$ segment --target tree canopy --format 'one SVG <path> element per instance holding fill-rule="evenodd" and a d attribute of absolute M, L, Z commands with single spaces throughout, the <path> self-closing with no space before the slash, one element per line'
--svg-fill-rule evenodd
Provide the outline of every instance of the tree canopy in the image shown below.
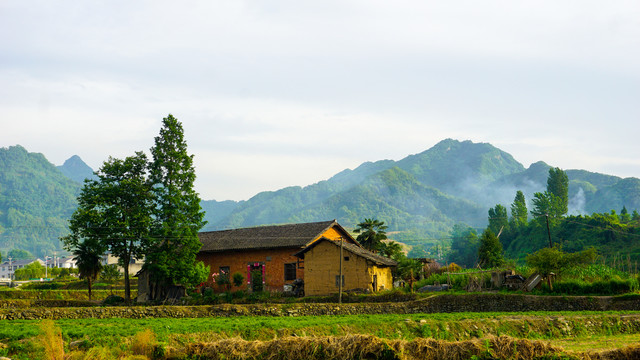
<path fill-rule="evenodd" d="M 88 288 L 89 300 L 91 300 L 92 288 L 92 282 L 96 279 L 102 268 L 101 257 L 104 252 L 104 248 L 98 239 L 90 237 L 84 239 L 75 246 L 73 250 L 73 254 L 77 265 L 80 278 L 83 278 L 87 280 Z"/>
<path fill-rule="evenodd" d="M 478 251 L 478 262 L 482 268 L 493 268 L 501 266 L 504 262 L 504 257 L 502 245 L 497 237 L 490 229 L 486 229 L 483 233 L 480 239 L 480 245 Z"/>
<path fill-rule="evenodd" d="M 204 224 L 199 198 L 193 187 L 195 172 L 193 165 L 193 155 L 188 155 L 181 123 L 170 115 L 163 119 L 163 125 L 151 151 L 153 158 L 150 163 L 142 151 L 122 160 L 109 157 L 97 173 L 97 178 L 86 181 L 78 198 L 79 206 L 70 219 L 70 234 L 62 239 L 67 250 L 87 252 L 91 250 L 100 256 L 105 250 L 117 257 L 119 265 L 124 268 L 126 301 L 130 302 L 129 265 L 132 259 L 145 258 L 144 268 L 149 271 L 154 281 L 160 285 L 180 285 L 190 286 L 203 282 L 208 275 L 208 271 L 201 262 L 196 263 L 195 257 L 201 246 L 197 233 Z M 87 280 L 93 279 L 89 273 Z M 92 261 L 91 256 L 85 261 Z M 165 294 L 154 294 L 161 297 Z"/>
<path fill-rule="evenodd" d="M 519 228 L 526 225 L 528 221 L 528 213 L 526 204 L 526 200 L 523 191 L 518 190 L 511 206 L 511 222 L 514 228 Z"/>
<path fill-rule="evenodd" d="M 151 148 L 152 160 L 150 166 L 150 180 L 154 194 L 155 204 L 153 215 L 154 219 L 152 229 L 153 243 L 148 252 L 144 268 L 149 271 L 155 282 L 168 285 L 195 285 L 204 281 L 209 275 L 202 262 L 196 262 L 196 256 L 201 246 L 197 233 L 205 225 L 204 214 L 200 206 L 200 199 L 194 188 L 194 182 L 196 178 L 192 155 L 188 154 L 182 124 L 170 114 L 164 120 L 159 136 L 155 137 L 155 145 Z"/>
<path fill-rule="evenodd" d="M 386 230 L 388 226 L 385 226 L 383 221 L 371 218 L 365 218 L 364 221 L 358 224 L 356 229 L 354 229 L 354 233 L 359 234 L 356 239 L 361 245 L 370 251 L 377 252 L 381 246 L 381 240 L 387 239 Z"/>

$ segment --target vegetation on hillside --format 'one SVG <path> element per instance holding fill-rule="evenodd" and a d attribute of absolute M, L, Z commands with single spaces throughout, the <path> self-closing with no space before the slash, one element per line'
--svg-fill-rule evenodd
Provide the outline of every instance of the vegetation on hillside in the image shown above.
<path fill-rule="evenodd" d="M 13 249 L 21 249 L 26 250 L 37 256 L 50 255 L 56 250 L 61 250 L 61 246 L 57 239 L 67 233 L 67 220 L 76 207 L 75 198 L 79 192 L 80 185 L 66 177 L 41 154 L 29 153 L 22 146 L 13 146 L 8 148 L 0 148 L 0 248 L 7 252 Z"/>

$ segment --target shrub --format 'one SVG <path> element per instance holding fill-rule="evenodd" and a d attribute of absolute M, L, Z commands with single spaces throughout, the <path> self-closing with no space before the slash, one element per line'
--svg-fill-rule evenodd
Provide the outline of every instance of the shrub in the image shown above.
<path fill-rule="evenodd" d="M 555 283 L 553 292 L 571 295 L 617 295 L 631 292 L 638 289 L 638 281 L 635 279 L 622 279 L 618 277 L 615 277 L 609 280 L 602 280 L 591 282 L 576 279 L 560 281 Z M 544 287 L 545 291 L 551 291 L 546 287 Z"/>
<path fill-rule="evenodd" d="M 233 284 L 235 287 L 239 287 L 243 285 L 245 280 L 243 274 L 239 272 L 237 272 L 232 275 L 232 280 Z"/>

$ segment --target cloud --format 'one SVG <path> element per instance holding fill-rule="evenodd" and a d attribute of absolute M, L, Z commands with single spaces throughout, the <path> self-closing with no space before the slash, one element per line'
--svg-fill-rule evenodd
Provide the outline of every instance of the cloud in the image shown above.
<path fill-rule="evenodd" d="M 593 1 L 519 3 L 499 1 L 449 3 L 408 1 L 342 1 L 302 2 L 292 0 L 175 3 L 170 1 L 46 2 L 9 1 L 0 2 L 0 32 L 13 35 L 0 38 L 0 71 L 1 147 L 18 143 L 44 154 L 57 164 L 76 153 L 95 168 L 110 155 L 122 157 L 151 146 L 162 118 L 171 112 L 183 122 L 189 146 L 199 162 L 199 190 L 204 198 L 245 198 L 255 191 L 324 180 L 338 171 L 369 160 L 396 159 L 425 150 L 444 138 L 489 142 L 509 152 L 526 165 L 540 159 L 556 166 L 639 176 L 637 133 L 640 91 L 640 5 L 632 0 L 605 4 Z M 253 176 L 245 169 L 258 169 L 269 176 Z"/>

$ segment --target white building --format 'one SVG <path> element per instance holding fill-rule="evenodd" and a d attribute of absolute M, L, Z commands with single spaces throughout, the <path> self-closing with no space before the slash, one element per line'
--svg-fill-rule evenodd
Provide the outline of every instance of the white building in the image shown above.
<path fill-rule="evenodd" d="M 138 273 L 142 268 L 143 263 L 144 265 L 144 259 L 131 259 L 129 266 L 129 274 L 134 275 Z M 118 265 L 118 269 L 120 273 L 124 273 L 124 269 L 118 264 L 118 258 L 110 254 L 106 254 L 108 255 L 103 255 L 101 263 L 104 265 L 111 265 L 115 264 Z"/>
<path fill-rule="evenodd" d="M 23 268 L 32 263 L 38 261 L 43 267 L 45 263 L 42 259 L 28 259 L 26 260 L 8 260 L 0 264 L 0 279 L 13 279 L 15 278 L 14 274 L 15 270 Z"/>

